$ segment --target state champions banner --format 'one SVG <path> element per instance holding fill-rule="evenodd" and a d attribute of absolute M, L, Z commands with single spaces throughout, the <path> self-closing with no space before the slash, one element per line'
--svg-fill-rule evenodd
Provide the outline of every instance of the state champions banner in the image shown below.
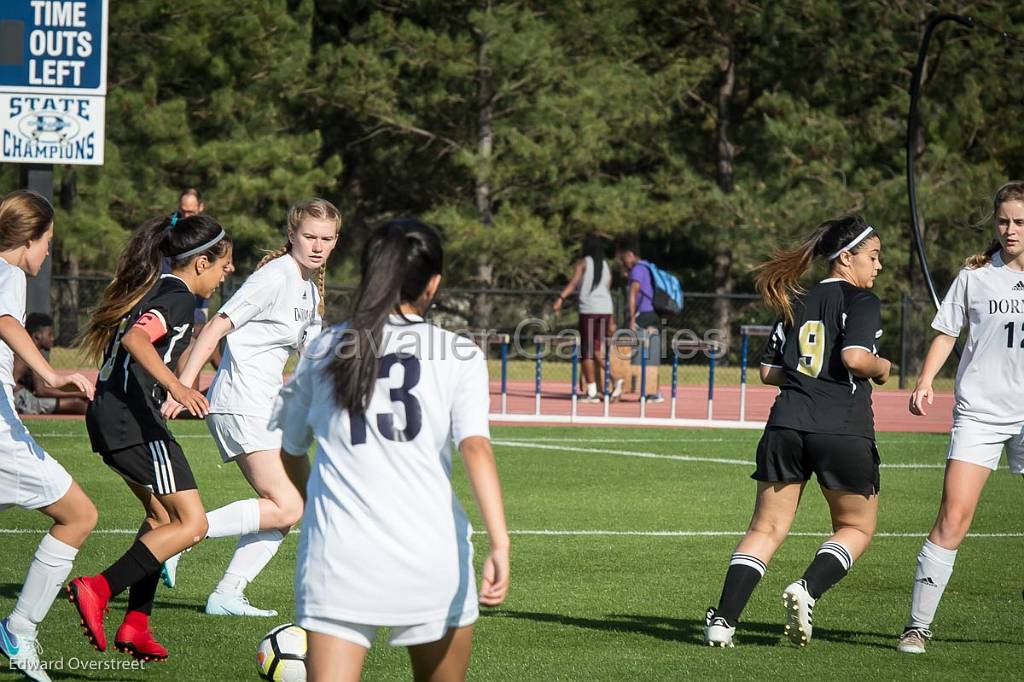
<path fill-rule="evenodd" d="M 0 5 L 0 162 L 102 165 L 105 134 L 105 101 L 106 89 L 108 0 L 1 0 Z"/>

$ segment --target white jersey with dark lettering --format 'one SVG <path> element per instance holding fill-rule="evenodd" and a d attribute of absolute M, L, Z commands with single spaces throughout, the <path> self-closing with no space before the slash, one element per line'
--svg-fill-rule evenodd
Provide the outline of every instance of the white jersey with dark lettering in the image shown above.
<path fill-rule="evenodd" d="M 384 327 L 377 380 L 367 411 L 358 414 L 337 408 L 333 395 L 333 381 L 325 372 L 344 324 L 324 332 L 306 351 L 292 380 L 285 387 L 274 419 L 283 426 L 283 447 L 287 453 L 304 453 L 315 442 L 316 454 L 308 484 L 295 581 L 297 623 L 306 618 L 329 619 L 371 625 L 417 625 L 446 619 L 463 622 L 476 614 L 477 594 L 473 569 L 470 524 L 450 484 L 452 446 L 471 436 L 488 437 L 489 388 L 485 355 L 473 342 L 408 315 L 408 321 L 394 315 Z"/>
<path fill-rule="evenodd" d="M 966 268 L 961 270 L 948 291 L 932 323 L 933 329 L 951 336 L 959 336 L 964 323 L 969 323 L 967 338 L 957 373 L 955 390 L 956 398 L 954 416 L 994 425 L 1009 425 L 1024 422 L 1024 400 L 1020 391 L 1024 383 L 1024 272 L 1008 268 L 997 251 L 986 265 L 976 269 Z"/>
<path fill-rule="evenodd" d="M 249 276 L 243 285 L 217 312 L 230 318 L 234 328 L 227 336 L 222 360 L 208 394 L 211 413 L 242 415 L 269 419 L 276 398 L 283 384 L 283 371 L 290 354 L 318 335 L 323 323 L 317 312 L 320 296 L 315 281 L 303 279 L 298 263 L 288 254 L 272 260 Z"/>

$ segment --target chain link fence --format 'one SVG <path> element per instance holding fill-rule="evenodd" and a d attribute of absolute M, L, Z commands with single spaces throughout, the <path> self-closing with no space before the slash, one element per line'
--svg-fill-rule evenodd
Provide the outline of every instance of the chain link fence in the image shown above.
<path fill-rule="evenodd" d="M 442 287 L 429 314 L 433 322 L 452 331 L 480 334 L 481 330 L 510 335 L 509 380 L 532 380 L 534 376 L 535 336 L 568 333 L 577 328 L 577 314 L 571 298 L 558 313 L 551 308 L 559 289 L 489 289 Z M 723 384 L 739 383 L 741 325 L 770 325 L 775 317 L 754 294 L 721 295 L 702 292 L 686 292 L 683 313 L 662 323 L 663 338 L 669 339 L 678 334 L 720 342 L 722 349 L 716 357 L 716 381 Z M 911 386 L 934 334 L 929 326 L 935 311 L 930 300 L 904 296 L 898 301 L 882 302 L 883 330 L 878 352 L 897 365 L 900 387 Z M 72 344 L 110 280 L 104 276 L 54 276 L 51 297 L 57 343 L 56 362 L 63 366 L 78 366 Z M 346 315 L 355 287 L 333 284 L 327 290 L 325 318 L 328 324 L 341 321 Z M 688 384 L 707 383 L 709 358 L 700 353 L 680 363 L 680 383 Z M 569 381 L 570 365 L 564 354 L 553 354 L 545 359 L 545 379 Z M 210 308 L 212 312 L 242 284 L 243 278 L 231 277 L 212 298 Z M 625 289 L 613 291 L 615 318 L 620 329 L 626 329 Z M 751 338 L 749 364 L 756 367 L 764 339 Z M 662 343 L 661 381 L 668 382 L 668 343 Z M 942 375 L 947 381 L 955 371 L 955 363 L 948 363 Z M 719 321 L 728 319 L 727 329 L 719 331 Z"/>

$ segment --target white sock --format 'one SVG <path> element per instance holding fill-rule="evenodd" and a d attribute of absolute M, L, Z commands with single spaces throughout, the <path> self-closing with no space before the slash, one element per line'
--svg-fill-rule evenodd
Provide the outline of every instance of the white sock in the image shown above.
<path fill-rule="evenodd" d="M 929 628 L 934 619 L 935 613 L 952 573 L 957 551 L 943 548 L 926 539 L 919 553 L 916 573 L 912 591 L 912 601 L 910 618 L 907 628 Z"/>
<path fill-rule="evenodd" d="M 223 592 L 242 592 L 248 584 L 254 580 L 276 554 L 284 540 L 285 536 L 277 528 L 258 532 L 241 537 L 224 576 L 215 590 Z"/>
<path fill-rule="evenodd" d="M 260 512 L 259 499 L 253 498 L 234 502 L 211 511 L 207 513 L 208 529 L 207 538 L 216 538 L 245 535 L 257 532 L 260 526 Z"/>
<path fill-rule="evenodd" d="M 597 397 L 597 391 L 596 382 L 592 382 L 586 384 L 587 397 Z"/>
<path fill-rule="evenodd" d="M 78 550 L 47 533 L 40 542 L 31 563 L 19 597 L 12 613 L 9 623 L 12 631 L 21 634 L 32 634 L 46 615 L 69 574 Z"/>

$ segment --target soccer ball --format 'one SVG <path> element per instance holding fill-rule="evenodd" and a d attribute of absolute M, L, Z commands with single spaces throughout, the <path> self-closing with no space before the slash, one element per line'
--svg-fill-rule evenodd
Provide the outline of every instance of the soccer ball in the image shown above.
<path fill-rule="evenodd" d="M 277 682 L 306 682 L 307 677 L 305 663 L 307 648 L 307 632 L 291 622 L 274 628 L 261 640 L 257 648 L 257 664 L 261 679 Z"/>

